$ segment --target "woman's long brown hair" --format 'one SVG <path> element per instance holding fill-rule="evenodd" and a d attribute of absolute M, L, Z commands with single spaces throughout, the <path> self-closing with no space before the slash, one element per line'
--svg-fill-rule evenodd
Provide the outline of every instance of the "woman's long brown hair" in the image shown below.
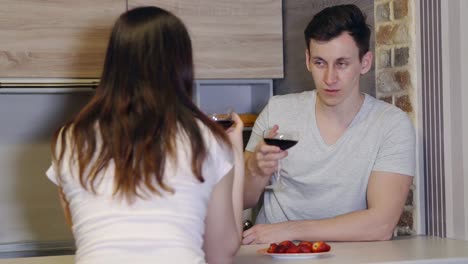
<path fill-rule="evenodd" d="M 155 183 L 168 193 L 175 190 L 163 182 L 166 160 L 171 159 L 176 160 L 176 136 L 183 132 L 190 140 L 192 157 L 191 170 L 199 181 L 203 183 L 202 166 L 208 154 L 197 120 L 206 125 L 220 142 L 230 146 L 227 136 L 223 130 L 208 119 L 192 101 L 194 77 L 192 49 L 189 35 L 182 21 L 169 12 L 156 7 L 140 7 L 123 13 L 114 25 L 108 45 L 101 81 L 92 99 L 74 118 L 55 133 L 52 145 L 53 158 L 59 166 L 63 161 L 65 149 L 70 147 L 78 162 L 80 184 L 86 189 L 96 193 L 96 181 L 100 172 L 108 166 L 111 159 L 115 164 L 115 194 L 120 194 L 131 200 L 140 195 L 138 188 L 144 186 L 153 193 L 161 194 Z M 97 128 L 102 139 L 102 146 L 97 147 Z M 61 145 L 60 151 L 56 153 L 58 139 Z"/>

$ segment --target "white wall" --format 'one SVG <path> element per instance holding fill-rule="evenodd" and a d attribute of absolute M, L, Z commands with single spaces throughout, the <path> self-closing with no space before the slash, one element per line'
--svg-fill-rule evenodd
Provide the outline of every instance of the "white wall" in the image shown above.
<path fill-rule="evenodd" d="M 44 241 L 71 240 L 72 236 L 67 227 L 59 203 L 56 187 L 46 177 L 44 173 L 50 164 L 50 139 L 54 131 L 68 119 L 87 99 L 88 95 L 82 93 L 62 94 L 0 94 L 0 210 L 0 244 L 15 243 L 20 243 L 28 241 Z"/>
<path fill-rule="evenodd" d="M 417 146 L 416 153 L 416 176 L 414 179 L 414 184 L 416 187 L 414 191 L 413 205 L 415 210 L 413 214 L 414 226 L 417 235 L 426 235 L 426 224 L 425 195 L 424 168 L 424 150 L 423 146 L 424 142 L 423 106 L 422 85 L 422 67 L 421 63 L 422 59 L 422 54 L 418 51 L 418 47 L 421 47 L 421 22 L 420 18 L 421 14 L 420 10 L 421 0 L 415 0 L 413 8 L 414 13 L 413 18 L 416 35 L 414 39 L 416 61 L 415 65 L 417 73 L 413 77 L 414 87 L 416 87 L 413 92 L 413 96 L 417 99 L 413 103 L 416 110 L 415 115 L 416 120 L 415 124 L 416 134 L 416 142 Z"/>
<path fill-rule="evenodd" d="M 462 95 L 461 114 L 462 124 L 462 128 L 461 132 L 462 134 L 463 156 L 463 162 L 459 165 L 463 167 L 463 173 L 461 176 L 464 180 L 464 204 L 465 222 L 464 220 L 465 233 L 464 238 L 468 241 L 468 91 L 467 87 L 468 83 L 468 44 L 468 1 L 465 0 L 460 2 L 459 14 L 461 19 L 460 35 L 461 39 L 460 49 L 461 55 L 461 61 L 460 65 L 461 69 L 461 79 L 459 88 L 460 88 Z"/>
<path fill-rule="evenodd" d="M 464 0 L 442 0 L 442 30 L 443 34 L 442 41 L 443 74 L 444 134 L 444 143 L 446 186 L 446 213 L 447 237 L 468 240 L 468 90 L 466 86 L 468 82 L 468 53 L 467 49 L 468 45 L 468 18 L 466 15 L 468 12 L 468 1 Z"/>

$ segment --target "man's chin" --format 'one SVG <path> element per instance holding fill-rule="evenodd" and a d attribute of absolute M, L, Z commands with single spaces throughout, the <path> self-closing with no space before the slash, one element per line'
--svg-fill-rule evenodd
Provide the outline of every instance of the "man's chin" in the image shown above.
<path fill-rule="evenodd" d="M 318 98 L 324 105 L 331 106 L 337 105 L 340 101 L 340 94 L 338 90 L 335 92 L 328 92 L 325 90 L 318 90 Z"/>

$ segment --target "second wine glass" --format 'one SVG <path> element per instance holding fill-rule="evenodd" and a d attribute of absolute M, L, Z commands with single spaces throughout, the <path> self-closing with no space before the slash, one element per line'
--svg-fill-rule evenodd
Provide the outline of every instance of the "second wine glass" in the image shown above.
<path fill-rule="evenodd" d="M 266 144 L 278 146 L 282 150 L 286 150 L 292 147 L 298 143 L 299 137 L 297 131 L 286 131 L 288 130 L 280 131 L 275 131 L 271 129 L 268 129 L 263 132 L 263 138 Z M 279 190 L 283 188 L 284 186 L 281 179 L 281 160 L 278 161 L 278 166 L 277 170 L 275 174 L 275 182 L 272 184 L 265 187 L 265 189 L 274 189 Z"/>
<path fill-rule="evenodd" d="M 213 113 L 208 115 L 209 118 L 214 121 L 218 124 L 220 125 L 226 130 L 231 127 L 234 123 L 232 116 L 233 110 L 230 108 L 229 108 L 223 113 Z"/>

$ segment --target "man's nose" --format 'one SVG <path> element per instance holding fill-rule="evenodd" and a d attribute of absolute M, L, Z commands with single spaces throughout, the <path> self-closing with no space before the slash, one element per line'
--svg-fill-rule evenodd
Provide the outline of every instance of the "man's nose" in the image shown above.
<path fill-rule="evenodd" d="M 326 69 L 324 78 L 324 82 L 328 85 L 334 84 L 337 80 L 337 72 L 333 65 L 331 65 Z"/>

